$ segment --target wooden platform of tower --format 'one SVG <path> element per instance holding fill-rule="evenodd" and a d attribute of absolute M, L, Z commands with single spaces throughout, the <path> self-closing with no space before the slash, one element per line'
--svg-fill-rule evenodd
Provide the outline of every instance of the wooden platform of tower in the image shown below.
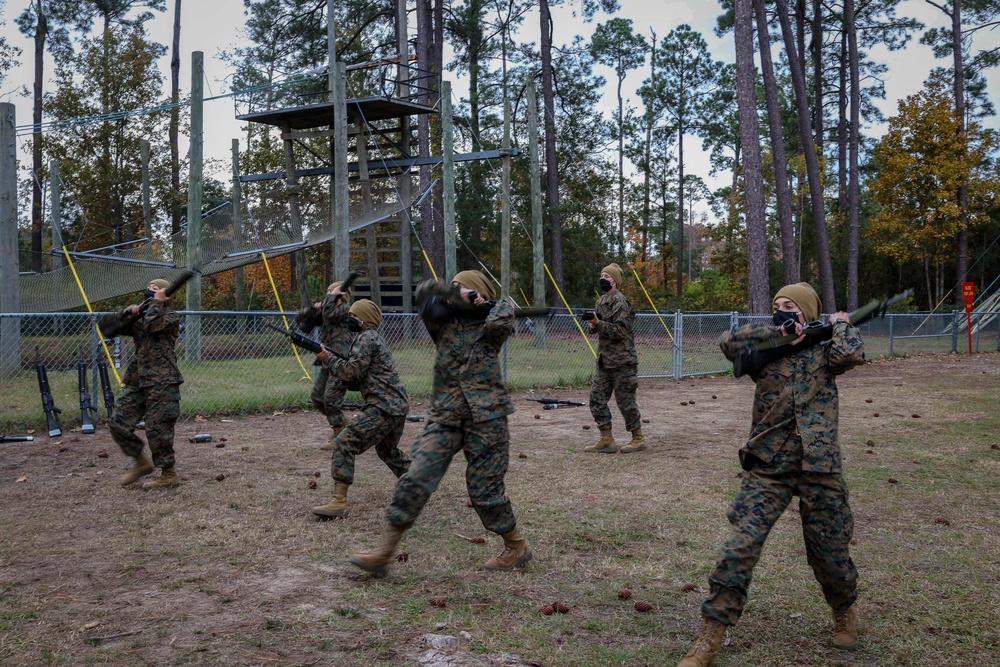
<path fill-rule="evenodd" d="M 347 75 L 377 73 L 379 95 L 344 98 L 347 123 L 346 167 L 349 181 L 359 186 L 363 209 L 370 210 L 373 197 L 397 197 L 402 201 L 409 201 L 410 178 L 399 178 L 422 164 L 432 164 L 436 160 L 412 154 L 414 117 L 425 114 L 439 113 L 436 85 L 429 75 L 398 61 L 366 63 L 346 67 Z M 421 261 L 413 256 L 412 229 L 407 210 L 350 234 L 348 268 L 361 274 L 353 289 L 355 297 L 370 297 L 387 312 L 412 311 L 413 270 Z M 241 182 L 284 179 L 291 221 L 295 231 L 302 232 L 302 220 L 299 208 L 299 179 L 319 175 L 335 175 L 337 166 L 334 158 L 324 167 L 302 170 L 297 168 L 293 144 L 300 139 L 323 137 L 331 139 L 331 156 L 336 155 L 334 124 L 337 102 L 332 91 L 310 91 L 310 98 L 320 101 L 252 111 L 236 116 L 240 120 L 279 127 L 285 150 L 285 171 L 240 176 Z M 331 210 L 338 195 L 331 186 Z M 372 122 L 379 125 L 373 141 Z M 390 193 L 387 188 L 399 189 Z"/>

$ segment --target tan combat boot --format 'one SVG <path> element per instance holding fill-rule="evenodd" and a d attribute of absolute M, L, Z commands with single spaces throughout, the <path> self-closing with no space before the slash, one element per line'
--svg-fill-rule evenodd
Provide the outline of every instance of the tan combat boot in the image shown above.
<path fill-rule="evenodd" d="M 391 524 L 387 524 L 381 543 L 373 552 L 358 552 L 351 555 L 350 563 L 379 577 L 386 576 L 388 565 L 406 529 Z"/>
<path fill-rule="evenodd" d="M 343 482 L 335 481 L 334 498 L 330 503 L 312 508 L 312 513 L 318 516 L 333 518 L 346 518 L 349 513 L 349 506 L 347 502 L 347 493 L 349 485 Z"/>
<path fill-rule="evenodd" d="M 154 480 L 147 482 L 142 485 L 142 489 L 146 491 L 161 488 L 172 488 L 180 485 L 180 479 L 172 467 L 162 467 L 160 476 Z"/>
<path fill-rule="evenodd" d="M 507 571 L 522 567 L 533 558 L 531 552 L 526 541 L 521 536 L 516 527 L 503 536 L 505 547 L 501 554 L 487 561 L 484 565 L 486 570 Z"/>
<path fill-rule="evenodd" d="M 619 453 L 631 453 L 643 451 L 646 449 L 645 440 L 640 427 L 632 431 L 632 439 L 630 443 L 620 448 Z"/>
<path fill-rule="evenodd" d="M 344 429 L 346 425 L 341 425 L 339 426 L 333 427 L 331 434 L 327 442 L 320 447 L 320 451 L 332 451 L 335 446 L 335 440 Z"/>
<path fill-rule="evenodd" d="M 849 608 L 839 612 L 833 611 L 834 628 L 833 643 L 833 647 L 843 650 L 853 650 L 857 649 L 858 639 L 857 620 L 855 611 L 853 605 Z"/>
<path fill-rule="evenodd" d="M 120 480 L 121 486 L 126 487 L 136 482 L 142 477 L 153 471 L 154 467 L 150 459 L 143 455 L 133 457 L 134 464 L 133 468 L 122 476 Z"/>
<path fill-rule="evenodd" d="M 710 667 L 715 663 L 715 659 L 722 644 L 725 633 L 728 627 L 717 620 L 705 617 L 703 621 L 703 625 L 700 635 L 686 655 L 682 658 L 676 667 Z"/>
<path fill-rule="evenodd" d="M 584 452 L 615 453 L 618 451 L 618 447 L 613 437 L 611 428 L 600 430 L 601 436 L 599 440 L 594 444 L 584 448 Z"/>

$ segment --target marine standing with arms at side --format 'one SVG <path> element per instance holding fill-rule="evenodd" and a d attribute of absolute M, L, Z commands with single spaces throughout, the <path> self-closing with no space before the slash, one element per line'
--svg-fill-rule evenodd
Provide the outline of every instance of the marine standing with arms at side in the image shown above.
<path fill-rule="evenodd" d="M 801 349 L 764 366 L 757 375 L 750 438 L 738 453 L 744 471 L 741 486 L 727 515 L 733 528 L 709 580 L 709 597 L 702 603 L 702 633 L 677 667 L 706 667 L 713 663 L 728 627 L 736 624 L 743 612 L 754 567 L 759 559 L 768 533 L 797 494 L 808 561 L 831 609 L 834 621 L 833 646 L 847 651 L 857 647 L 857 628 L 854 606 L 858 573 L 848 551 L 854 528 L 838 439 L 838 395 L 835 377 L 864 362 L 863 342 L 857 329 L 849 323 L 848 313 L 838 312 L 829 317 L 833 337 L 827 341 L 802 335 L 790 345 Z M 801 334 L 803 325 L 820 318 L 820 298 L 807 282 L 785 286 L 775 295 L 773 323 L 751 323 L 724 334 L 719 341 L 724 354 L 732 361 L 743 346 L 793 333 Z"/>
<path fill-rule="evenodd" d="M 363 411 L 350 421 L 335 439 L 331 467 L 331 475 L 335 483 L 334 498 L 330 503 L 312 508 L 312 514 L 324 517 L 347 517 L 349 510 L 347 499 L 348 488 L 354 481 L 355 457 L 374 446 L 379 457 L 398 479 L 407 471 L 411 460 L 397 447 L 405 426 L 409 406 L 407 394 L 398 374 L 392 355 L 378 328 L 382 320 L 382 313 L 377 304 L 367 299 L 360 299 L 350 307 L 349 329 L 357 333 L 345 361 L 324 349 L 317 357 L 332 374 L 340 379 L 358 387 L 365 401 Z"/>
<path fill-rule="evenodd" d="M 526 541 L 520 534 L 510 502 L 506 495 L 504 479 L 509 465 L 508 415 L 515 411 L 505 387 L 497 354 L 513 331 L 514 311 L 508 300 L 500 300 L 487 311 L 487 300 L 493 298 L 493 286 L 480 271 L 462 271 L 455 276 L 451 285 L 427 280 L 416 290 L 420 313 L 437 348 L 433 382 L 433 397 L 426 426 L 413 447 L 413 459 L 408 472 L 398 480 L 390 507 L 386 511 L 387 524 L 381 545 L 371 552 L 353 554 L 352 564 L 382 577 L 405 530 L 411 527 L 438 486 L 455 454 L 463 452 L 467 461 L 466 482 L 470 500 L 485 528 L 503 537 L 505 548 L 501 554 L 485 563 L 485 569 L 509 571 L 523 566 L 533 557 Z"/>
<path fill-rule="evenodd" d="M 143 484 L 143 490 L 174 487 L 180 484 L 180 479 L 174 470 L 175 460 L 173 445 L 175 425 L 179 417 L 180 385 L 184 381 L 177 366 L 175 345 L 179 335 L 180 316 L 169 306 L 171 299 L 164 291 L 170 284 L 164 279 L 155 279 L 149 283 L 144 294 L 145 313 L 123 334 L 133 337 L 135 352 L 124 376 L 124 393 L 115 403 L 109 426 L 113 438 L 125 454 L 133 459 L 133 468 L 122 477 L 120 482 L 123 487 L 129 486 L 159 467 L 162 476 Z M 133 304 L 118 313 L 102 316 L 99 325 L 103 331 L 117 330 L 120 322 L 139 313 L 141 306 Z M 135 433 L 135 425 L 144 418 L 151 459 L 143 455 L 144 443 Z"/>
<path fill-rule="evenodd" d="M 348 330 L 350 290 L 341 291 L 342 281 L 337 281 L 330 285 L 324 300 L 300 311 L 295 318 L 300 329 L 307 332 L 318 326 L 320 327 L 319 342 L 332 351 L 347 357 L 354 335 Z M 323 367 L 316 377 L 310 399 L 319 412 L 326 416 L 328 423 L 333 430 L 327 443 L 321 446 L 321 450 L 332 450 L 337 436 L 347 423 L 343 411 L 344 395 L 347 387 L 329 368 Z"/>
<path fill-rule="evenodd" d="M 600 431 L 600 439 L 596 443 L 584 448 L 584 452 L 615 453 L 631 453 L 646 450 L 645 439 L 641 430 L 641 415 L 636 402 L 638 357 L 634 342 L 634 330 L 635 310 L 620 289 L 623 277 L 621 268 L 613 262 L 602 270 L 599 284 L 603 294 L 597 301 L 593 315 L 589 320 L 590 331 L 598 335 L 598 351 L 595 371 L 590 396 L 590 411 Z M 627 429 L 632 433 L 632 441 L 619 449 L 612 433 L 612 415 L 607 405 L 613 392 Z"/>

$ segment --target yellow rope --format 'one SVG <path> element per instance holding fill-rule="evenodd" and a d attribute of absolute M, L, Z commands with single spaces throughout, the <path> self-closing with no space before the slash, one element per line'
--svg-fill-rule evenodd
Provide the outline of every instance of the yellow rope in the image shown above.
<path fill-rule="evenodd" d="M 543 264 L 544 267 L 557 293 L 568 311 L 572 314 L 572 309 L 570 308 L 559 287 L 552 275 L 547 264 Z M 591 351 L 595 359 L 597 358 L 596 352 L 593 347 L 577 318 L 572 318 L 578 329 Z"/>
<path fill-rule="evenodd" d="M 74 265 L 66 247 L 62 246 L 64 254 L 84 301 L 87 308 L 88 312 L 93 313 L 91 305 L 76 271 Z M 114 364 L 112 356 L 106 344 L 103 334 L 97 328 L 98 338 L 101 342 L 101 345 L 108 359 L 110 368 L 111 368 L 120 388 L 124 387 L 124 383 L 118 373 L 117 369 Z M 95 321 L 95 327 L 97 326 Z"/>
<path fill-rule="evenodd" d="M 646 290 L 637 272 L 633 268 L 633 272 L 640 286 L 651 306 L 654 312 L 659 318 L 671 341 L 674 342 L 673 336 L 662 317 L 659 313 L 649 294 Z"/>
<path fill-rule="evenodd" d="M 528 298 L 524 292 L 522 288 L 519 287 L 519 291 L 520 291 L 526 303 L 529 307 L 531 306 L 531 302 Z"/>
<path fill-rule="evenodd" d="M 432 274 L 434 280 L 437 281 L 438 279 L 437 275 L 431 262 L 425 250 L 421 248 L 423 255 Z"/>
<path fill-rule="evenodd" d="M 269 264 L 265 253 L 261 251 L 261 254 L 268 277 L 273 290 L 278 308 L 282 313 L 282 317 L 286 330 L 291 330 L 287 319 L 283 313 L 284 311 L 273 276 L 269 267 Z M 304 374 L 303 379 L 311 381 L 312 380 L 303 363 L 300 356 L 296 345 L 292 343 L 293 352 Z"/>

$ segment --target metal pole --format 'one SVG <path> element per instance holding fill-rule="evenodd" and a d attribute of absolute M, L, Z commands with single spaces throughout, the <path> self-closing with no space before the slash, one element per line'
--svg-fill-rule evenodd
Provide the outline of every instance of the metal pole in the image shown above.
<path fill-rule="evenodd" d="M 333 179 L 334 201 L 333 209 L 334 253 L 334 276 L 342 280 L 349 274 L 349 197 L 347 147 L 346 65 L 339 61 L 334 64 L 334 79 L 332 86 L 334 109 L 333 139 L 334 147 Z"/>
<path fill-rule="evenodd" d="M 502 202 L 501 264 L 501 298 L 507 298 L 510 294 L 510 244 L 511 222 L 510 197 L 511 161 L 511 130 L 510 107 L 509 99 L 505 97 L 504 102 L 504 128 L 503 145 L 501 153 L 503 157 L 503 165 L 502 182 L 503 190 L 501 198 Z"/>
<path fill-rule="evenodd" d="M 442 90 L 441 94 L 442 108 L 441 114 L 443 135 L 442 146 L 443 168 L 443 199 L 445 280 L 450 280 L 457 273 L 456 236 L 454 198 L 454 168 L 453 117 L 451 97 L 451 85 L 449 81 L 442 81 Z"/>

